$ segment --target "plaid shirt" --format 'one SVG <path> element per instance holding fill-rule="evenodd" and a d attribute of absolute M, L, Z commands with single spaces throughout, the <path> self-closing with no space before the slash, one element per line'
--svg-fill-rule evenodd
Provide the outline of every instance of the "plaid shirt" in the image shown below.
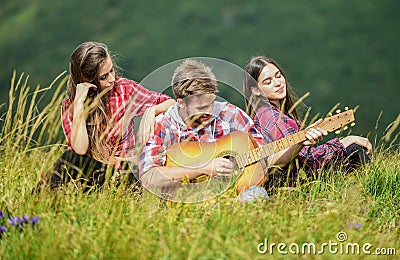
<path fill-rule="evenodd" d="M 275 106 L 271 103 L 271 107 L 262 107 L 258 109 L 254 118 L 254 122 L 256 127 L 264 136 L 268 141 L 278 140 L 295 133 L 299 131 L 299 125 L 294 119 L 284 114 Z M 316 147 L 308 146 L 304 146 L 300 151 L 297 156 L 301 163 L 305 164 L 309 167 L 315 169 L 319 168 L 334 158 L 345 156 L 346 149 L 337 137 L 333 139 L 324 144 Z"/>
<path fill-rule="evenodd" d="M 115 85 L 110 91 L 109 107 L 108 108 L 109 118 L 114 120 L 114 127 L 108 134 L 109 139 L 113 147 L 117 147 L 115 152 L 115 156 L 123 156 L 127 154 L 127 151 L 133 151 L 135 146 L 134 120 L 130 120 L 129 124 L 122 135 L 123 121 L 126 110 L 130 104 L 130 102 L 133 102 L 131 112 L 129 115 L 130 119 L 143 114 L 148 107 L 161 103 L 170 98 L 169 96 L 148 90 L 135 82 L 124 78 L 116 77 Z M 71 136 L 73 120 L 73 114 L 72 101 L 67 98 L 62 101 L 62 115 L 63 129 L 69 149 L 72 149 L 71 144 Z"/>
<path fill-rule="evenodd" d="M 174 110 L 178 111 L 178 106 L 172 107 L 165 113 L 161 114 L 156 117 L 155 132 L 144 148 L 140 156 L 139 173 L 139 177 L 153 167 L 164 166 L 166 161 L 166 148 L 173 144 L 183 141 L 197 141 L 208 142 L 217 140 L 226 135 L 235 131 L 239 131 L 246 132 L 250 135 L 252 135 L 259 146 L 265 144 L 263 137 L 256 129 L 252 120 L 243 110 L 231 104 L 226 104 L 218 115 L 213 115 L 214 120 L 198 131 L 184 124 L 183 121 L 177 122 L 176 118 L 172 115 Z M 217 102 L 220 105 L 225 103 L 214 101 L 214 108 Z"/>

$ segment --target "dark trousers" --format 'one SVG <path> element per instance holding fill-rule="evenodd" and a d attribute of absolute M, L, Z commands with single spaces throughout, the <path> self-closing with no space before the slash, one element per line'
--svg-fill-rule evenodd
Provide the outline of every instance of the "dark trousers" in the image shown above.
<path fill-rule="evenodd" d="M 346 170 L 350 172 L 365 164 L 367 164 L 371 162 L 371 160 L 366 151 L 364 148 L 356 144 L 351 144 L 350 146 L 346 148 L 346 157 L 344 162 L 344 166 Z"/>
<path fill-rule="evenodd" d="M 66 150 L 55 163 L 51 171 L 44 176 L 33 191 L 39 192 L 42 186 L 46 185 L 50 187 L 50 189 L 55 189 L 72 180 L 76 181 L 80 185 L 82 185 L 85 190 L 87 190 L 93 187 L 100 187 L 105 183 L 107 171 L 113 174 L 117 174 L 116 179 L 117 183 L 115 184 L 118 186 L 123 183 L 130 185 L 137 185 L 138 183 L 134 175 L 138 167 L 124 163 L 122 169 L 116 169 L 109 165 L 100 162 L 86 155 L 79 155 L 72 150 Z"/>
<path fill-rule="evenodd" d="M 326 177 L 321 175 L 321 172 L 306 166 L 300 167 L 300 170 L 293 164 L 292 164 L 281 169 L 272 171 L 268 180 L 264 185 L 267 190 L 270 190 L 275 188 L 288 186 L 293 187 L 298 184 L 300 179 L 304 182 L 305 181 L 310 181 L 314 180 L 319 177 Z M 367 151 L 357 144 L 353 144 L 346 148 L 346 153 L 344 157 L 337 158 L 333 158 L 324 168 L 325 169 L 332 167 L 333 169 L 337 168 L 337 169 L 341 168 L 344 173 L 349 173 L 353 171 L 363 165 L 370 163 L 371 159 L 366 152 Z M 302 179 L 299 172 L 304 172 L 306 176 L 305 175 Z"/>

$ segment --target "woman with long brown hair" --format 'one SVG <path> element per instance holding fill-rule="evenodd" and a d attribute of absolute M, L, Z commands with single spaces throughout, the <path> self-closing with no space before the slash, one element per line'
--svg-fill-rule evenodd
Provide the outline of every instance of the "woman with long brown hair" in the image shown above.
<path fill-rule="evenodd" d="M 265 56 L 257 56 L 250 59 L 245 66 L 244 90 L 247 112 L 253 119 L 257 129 L 261 132 L 266 139 L 272 141 L 280 139 L 297 132 L 302 128 L 301 123 L 302 122 L 295 106 L 297 99 L 292 89 L 289 85 L 283 72 L 279 65 L 273 60 Z M 315 170 L 333 164 L 338 161 L 342 162 L 345 169 L 353 169 L 359 165 L 369 161 L 369 156 L 372 151 L 372 146 L 367 138 L 351 135 L 341 139 L 335 138 L 331 139 L 327 143 L 314 147 L 305 142 L 300 145 L 297 157 L 311 179 Z"/>
<path fill-rule="evenodd" d="M 62 112 L 63 128 L 69 150 L 65 151 L 56 163 L 50 175 L 51 188 L 55 188 L 66 181 L 79 178 L 84 185 L 91 186 L 104 184 L 107 169 L 115 173 L 128 172 L 129 181 L 133 181 L 132 169 L 137 163 L 135 148 L 136 144 L 133 117 L 143 115 L 139 132 L 140 143 L 146 142 L 154 127 L 155 115 L 165 111 L 176 102 L 167 95 L 151 91 L 130 80 L 116 75 L 116 66 L 106 45 L 95 42 L 86 42 L 79 45 L 73 52 L 70 58 L 70 74 L 67 89 L 67 95 L 62 104 Z M 130 168 L 126 162 L 131 162 Z"/>

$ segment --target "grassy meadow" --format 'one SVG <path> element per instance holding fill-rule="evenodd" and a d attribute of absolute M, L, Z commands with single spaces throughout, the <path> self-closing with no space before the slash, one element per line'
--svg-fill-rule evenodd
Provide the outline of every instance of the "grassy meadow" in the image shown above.
<path fill-rule="evenodd" d="M 7 215 L 0 222 L 8 229 L 0 237 L 0 259 L 56 259 L 60 258 L 101 259 L 117 258 L 138 259 L 154 258 L 159 259 L 259 259 L 267 257 L 284 257 L 277 249 L 280 242 L 288 246 L 279 248 L 289 254 L 285 257 L 325 258 L 366 256 L 361 247 L 368 243 L 367 250 L 373 253 L 380 248 L 382 252 L 400 255 L 400 165 L 396 123 L 389 127 L 385 138 L 377 136 L 375 140 L 375 150 L 371 164 L 344 177 L 341 171 L 331 172 L 330 178 L 307 183 L 293 189 L 277 189 L 267 201 L 260 201 L 250 204 L 243 204 L 232 198 L 223 198 L 208 204 L 193 204 L 187 205 L 166 203 L 145 190 L 141 193 L 125 188 L 108 187 L 101 192 L 83 193 L 72 184 L 58 192 L 47 192 L 31 195 L 31 190 L 42 174 L 49 170 L 57 158 L 66 148 L 63 137 L 60 133 L 61 123 L 60 113 L 61 91 L 66 79 L 61 76 L 53 82 L 51 88 L 56 90 L 50 102 L 40 111 L 36 107 L 47 89 L 30 88 L 27 77 L 14 75 L 8 103 L 3 106 L 2 125 L 0 136 L 0 192 L 0 210 Z M 40 216 L 40 222 L 33 227 L 27 224 L 21 229 L 10 225 L 6 220 L 12 216 Z M 317 247 L 316 254 L 302 254 L 301 245 L 305 243 L 314 243 Z M 342 250 L 350 243 L 360 245 L 360 254 L 347 254 Z M 321 247 L 330 242 L 336 243 L 337 253 L 334 248 Z M 300 251 L 296 252 L 294 244 L 300 245 Z M 274 242 L 275 246 L 270 252 L 270 247 Z"/>

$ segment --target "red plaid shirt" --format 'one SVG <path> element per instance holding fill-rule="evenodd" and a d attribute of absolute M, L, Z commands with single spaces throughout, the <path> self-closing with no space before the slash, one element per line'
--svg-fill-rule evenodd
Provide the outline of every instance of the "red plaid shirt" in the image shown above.
<path fill-rule="evenodd" d="M 166 159 L 165 150 L 172 144 L 187 140 L 196 141 L 208 142 L 217 140 L 226 135 L 235 131 L 239 131 L 246 132 L 250 135 L 252 135 L 259 146 L 266 144 L 261 134 L 257 131 L 251 118 L 241 109 L 231 104 L 226 104 L 218 115 L 213 115 L 214 119 L 207 125 L 198 131 L 183 123 L 183 122 L 179 116 L 180 123 L 173 115 L 173 111 L 178 111 L 178 105 L 176 105 L 163 114 L 156 116 L 155 132 L 154 134 L 147 143 L 140 156 L 139 173 L 139 177 L 153 167 L 161 166 L 165 165 Z M 218 104 L 222 102 L 214 102 Z"/>
<path fill-rule="evenodd" d="M 171 98 L 167 95 L 151 91 L 131 80 L 124 78 L 116 77 L 115 86 L 110 90 L 109 109 L 109 117 L 111 120 L 114 116 L 115 127 L 108 134 L 109 139 L 114 147 L 118 147 L 114 156 L 122 156 L 126 155 L 128 151 L 133 153 L 135 145 L 134 123 L 133 118 L 142 115 L 146 109 L 154 105 L 161 103 Z M 72 101 L 67 98 L 62 101 L 62 115 L 63 129 L 69 150 L 71 148 L 71 135 L 73 120 L 73 116 Z M 131 111 L 129 115 L 130 119 L 128 126 L 123 126 L 123 121 L 128 104 L 131 108 Z M 121 134 L 123 127 L 127 128 Z M 132 106 L 129 102 L 133 102 Z"/>
<path fill-rule="evenodd" d="M 271 104 L 271 107 L 264 106 L 258 109 L 254 118 L 254 122 L 256 127 L 263 135 L 267 140 L 272 141 L 284 138 L 299 131 L 299 125 L 294 119 L 282 113 L 275 105 Z M 344 156 L 346 152 L 345 148 L 338 138 L 331 139 L 325 144 L 316 147 L 308 146 L 304 146 L 298 154 L 297 158 L 304 164 L 314 169 L 318 169 L 327 162 L 336 157 L 340 157 Z"/>

